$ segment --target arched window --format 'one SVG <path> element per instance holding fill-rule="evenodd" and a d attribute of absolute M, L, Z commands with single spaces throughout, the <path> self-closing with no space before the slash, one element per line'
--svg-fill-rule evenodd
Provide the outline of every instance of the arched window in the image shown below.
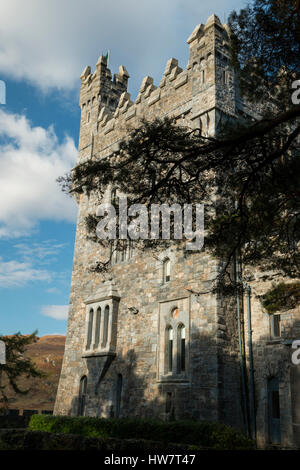
<path fill-rule="evenodd" d="M 166 371 L 167 373 L 171 373 L 173 369 L 173 328 L 169 325 L 166 330 Z"/>
<path fill-rule="evenodd" d="M 93 326 L 93 317 L 94 313 L 92 308 L 89 313 L 88 328 L 87 342 L 86 349 L 90 349 L 91 347 L 92 338 Z"/>
<path fill-rule="evenodd" d="M 170 259 L 168 258 L 166 258 L 163 263 L 163 282 L 165 283 L 170 281 L 170 267 L 171 269 L 170 263 Z"/>
<path fill-rule="evenodd" d="M 108 337 L 109 316 L 109 308 L 108 304 L 105 308 L 104 313 L 104 317 L 103 334 L 103 341 L 102 346 L 105 347 L 107 343 Z"/>
<path fill-rule="evenodd" d="M 186 334 L 185 327 L 182 323 L 178 326 L 177 333 L 177 340 L 178 360 L 177 367 L 178 373 L 184 372 L 186 367 L 186 352 L 185 350 L 186 346 L 185 342 L 186 338 Z"/>
<path fill-rule="evenodd" d="M 97 310 L 96 317 L 96 321 L 95 338 L 95 345 L 96 349 L 99 345 L 100 341 L 100 334 L 101 316 L 101 310 L 100 306 Z"/>
<path fill-rule="evenodd" d="M 79 400 L 78 415 L 80 416 L 84 416 L 86 399 L 87 385 L 87 378 L 88 377 L 84 376 L 80 379 L 79 396 Z"/>
<path fill-rule="evenodd" d="M 121 403 L 122 387 L 123 379 L 122 374 L 118 374 L 117 378 L 116 391 L 116 417 L 117 419 L 120 415 Z"/>

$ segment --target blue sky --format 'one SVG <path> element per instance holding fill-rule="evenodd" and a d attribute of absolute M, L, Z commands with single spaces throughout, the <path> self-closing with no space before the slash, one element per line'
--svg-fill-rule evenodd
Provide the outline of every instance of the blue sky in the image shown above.
<path fill-rule="evenodd" d="M 55 180 L 75 164 L 79 130 L 80 111 L 78 103 L 80 73 L 87 64 L 94 69 L 99 55 L 110 49 L 111 54 L 110 67 L 113 73 L 117 72 L 120 64 L 125 65 L 130 74 L 129 91 L 134 100 L 144 76 L 151 75 L 157 85 L 169 57 L 177 58 L 182 69 L 186 66 L 188 55 L 186 40 L 197 24 L 205 22 L 210 14 L 215 13 L 224 21 L 232 9 L 241 9 L 247 2 L 239 0 L 213 0 L 204 4 L 198 0 L 164 0 L 140 1 L 134 0 L 107 2 L 95 0 L 2 0 L 0 6 L 0 79 L 6 84 L 6 104 L 0 104 L 0 334 L 12 334 L 18 331 L 25 335 L 37 329 L 40 336 L 47 334 L 65 334 L 76 224 L 76 206 L 72 199 L 62 193 Z"/>

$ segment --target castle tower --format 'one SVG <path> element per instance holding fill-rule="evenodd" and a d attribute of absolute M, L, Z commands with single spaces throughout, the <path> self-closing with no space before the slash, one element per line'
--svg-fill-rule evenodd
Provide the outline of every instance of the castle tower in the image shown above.
<path fill-rule="evenodd" d="M 110 69 L 107 67 L 107 63 L 105 57 L 101 55 L 98 60 L 95 71 L 92 75 L 90 66 L 85 67 L 80 77 L 81 81 L 80 98 L 81 117 L 79 147 L 79 160 L 81 161 L 91 156 L 93 145 L 93 136 L 97 134 L 100 118 L 104 122 L 110 119 L 115 111 L 121 95 L 127 92 L 129 74 L 124 66 L 119 66 L 119 74 L 114 74 L 113 81 Z"/>
<path fill-rule="evenodd" d="M 191 254 L 171 247 L 162 251 L 157 259 L 149 253 L 117 253 L 114 259 L 110 279 L 89 271 L 90 264 L 102 255 L 101 248 L 86 239 L 85 217 L 96 210 L 96 196 L 82 194 L 78 200 L 79 210 L 74 258 L 66 348 L 54 413 L 75 415 L 79 413 L 94 416 L 148 416 L 202 419 L 227 422 L 242 428 L 243 424 L 240 402 L 239 369 L 237 361 L 231 359 L 237 352 L 237 337 L 228 335 L 225 331 L 236 331 L 235 317 L 215 295 L 208 295 L 199 300 L 191 291 L 207 287 L 218 272 L 218 262 L 205 251 Z M 214 14 L 205 25 L 198 25 L 187 40 L 190 50 L 188 66 L 184 71 L 173 57 L 168 61 L 158 87 L 149 76 L 144 78 L 134 103 L 127 91 L 128 73 L 122 65 L 112 80 L 104 58 L 100 56 L 93 74 L 87 66 L 81 76 L 80 106 L 82 107 L 78 162 L 109 155 L 131 126 L 139 125 L 141 117 L 172 116 L 179 125 L 201 128 L 204 135 L 214 135 L 221 113 L 235 115 L 235 100 L 232 71 L 228 63 L 228 34 Z M 226 83 L 220 83 L 226 71 Z"/>
<path fill-rule="evenodd" d="M 97 416 L 179 418 L 189 418 L 224 422 L 245 430 L 242 408 L 237 320 L 235 299 L 226 300 L 215 294 L 195 295 L 192 291 L 207 291 L 219 271 L 219 262 L 204 249 L 199 252 L 191 252 L 173 247 L 162 251 L 155 257 L 150 253 L 133 252 L 115 253 L 110 276 L 93 273 L 89 268 L 97 260 L 105 255 L 101 247 L 87 239 L 85 219 L 89 213 L 95 214 L 98 201 L 96 195 L 81 194 L 78 200 L 79 208 L 72 278 L 66 347 L 55 407 L 55 414 Z M 202 134 L 213 136 L 224 121 L 257 116 L 257 111 L 239 96 L 234 73 L 229 60 L 229 29 L 213 14 L 205 24 L 199 24 L 187 40 L 190 51 L 187 67 L 184 71 L 173 57 L 167 63 L 160 83 L 155 85 L 152 77 L 147 76 L 143 79 L 136 101 L 131 101 L 127 88 L 129 75 L 123 65 L 113 78 L 104 58 L 100 56 L 94 73 L 86 66 L 81 76 L 80 105 L 82 109 L 78 158 L 78 162 L 110 155 L 132 127 L 139 125 L 141 118 L 153 119 L 157 117 L 170 116 L 180 125 L 201 129 Z M 261 351 L 268 346 L 268 319 L 264 319 L 259 302 L 252 297 L 254 333 L 258 346 L 255 352 L 261 372 L 256 381 L 257 385 L 258 421 L 262 422 L 268 410 L 266 381 L 263 375 Z M 291 436 L 291 418 L 286 425 L 286 435 Z M 267 428 L 261 431 L 261 442 L 266 442 Z M 267 350 L 271 361 L 273 351 Z M 289 392 L 284 383 L 281 390 Z"/>

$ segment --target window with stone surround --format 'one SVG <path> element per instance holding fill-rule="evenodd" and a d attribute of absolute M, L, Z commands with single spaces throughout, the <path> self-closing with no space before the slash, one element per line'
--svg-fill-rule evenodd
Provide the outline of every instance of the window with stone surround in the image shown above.
<path fill-rule="evenodd" d="M 188 381 L 188 360 L 189 354 L 188 347 L 189 327 L 189 299 L 185 298 L 177 301 L 166 302 L 162 302 L 160 306 L 159 344 L 158 357 L 158 377 L 159 381 L 170 381 L 177 380 Z"/>
<path fill-rule="evenodd" d="M 87 328 L 86 341 L 86 352 L 101 352 L 107 349 L 109 345 L 111 338 L 111 334 L 112 322 L 110 305 L 106 303 L 96 304 L 94 308 L 90 308 L 88 312 Z"/>
<path fill-rule="evenodd" d="M 120 297 L 114 285 L 111 285 L 111 281 L 107 281 L 101 285 L 100 289 L 91 298 L 86 301 L 86 318 L 85 325 L 86 329 L 85 334 L 85 345 L 83 353 L 84 357 L 100 354 L 101 355 L 115 353 L 117 330 L 117 322 L 118 308 Z"/>

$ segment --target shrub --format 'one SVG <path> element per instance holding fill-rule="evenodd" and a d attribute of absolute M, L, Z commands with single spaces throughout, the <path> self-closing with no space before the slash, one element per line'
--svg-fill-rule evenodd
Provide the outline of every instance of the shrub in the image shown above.
<path fill-rule="evenodd" d="M 182 445 L 188 445 L 203 446 L 221 450 L 242 449 L 254 449 L 254 443 L 236 430 L 224 424 L 209 422 L 183 421 L 163 422 L 153 420 L 135 419 L 108 419 L 88 417 L 74 417 L 42 415 L 35 415 L 30 418 L 29 429 L 55 433 L 72 434 L 77 434 L 88 437 L 96 437 L 105 438 L 109 437 L 125 439 L 138 439 L 153 440 L 166 443 L 178 443 Z"/>

